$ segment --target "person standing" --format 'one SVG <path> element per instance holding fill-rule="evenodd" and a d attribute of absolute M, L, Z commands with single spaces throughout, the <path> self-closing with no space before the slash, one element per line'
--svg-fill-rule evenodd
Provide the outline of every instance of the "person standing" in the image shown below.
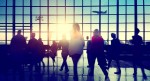
<path fill-rule="evenodd" d="M 91 55 L 91 40 L 89 40 L 89 36 L 86 36 L 87 42 L 87 49 L 86 52 L 87 54 L 88 66 L 87 66 L 89 69 L 90 65 L 90 61 L 91 57 L 90 59 Z"/>
<path fill-rule="evenodd" d="M 88 75 L 91 76 L 95 75 L 94 74 L 94 69 L 95 61 L 96 57 L 98 61 L 98 64 L 102 70 L 105 76 L 105 80 L 106 79 L 108 78 L 108 74 L 106 66 L 107 66 L 106 59 L 104 53 L 104 41 L 102 37 L 101 37 L 98 29 L 95 29 L 93 34 L 94 34 L 91 41 L 92 44 L 91 45 L 92 53 L 90 67 L 90 71 Z"/>
<path fill-rule="evenodd" d="M 11 46 L 12 62 L 13 60 L 14 64 L 17 64 L 15 66 L 17 67 L 19 65 L 23 62 L 23 58 L 25 57 L 23 57 L 26 47 L 26 40 L 24 36 L 22 35 L 21 34 L 21 30 L 18 30 L 17 35 L 14 36 L 11 40 L 10 46 Z"/>
<path fill-rule="evenodd" d="M 142 47 L 141 47 L 143 43 L 142 38 L 140 35 L 138 35 L 140 31 L 138 28 L 136 29 L 135 30 L 135 34 L 136 35 L 132 36 L 132 41 L 131 42 L 133 45 L 133 60 L 134 58 L 133 63 L 134 71 L 133 75 L 136 76 L 137 74 L 137 65 L 139 65 L 141 69 L 143 76 L 143 77 L 147 77 L 146 76 L 143 65 L 142 64 L 142 60 L 141 62 L 142 59 L 141 58 L 143 57 L 142 52 Z"/>
<path fill-rule="evenodd" d="M 38 44 L 39 44 L 37 39 L 35 37 L 35 33 L 31 33 L 31 38 L 28 43 L 28 50 L 30 58 L 31 63 L 30 67 L 31 71 L 34 65 L 37 67 L 38 67 L 38 56 L 39 58 L 38 54 L 39 50 L 38 48 Z"/>
<path fill-rule="evenodd" d="M 83 36 L 81 35 L 80 31 L 80 27 L 78 23 L 74 23 L 73 26 L 71 37 L 71 39 L 69 45 L 69 54 L 72 59 L 73 63 L 74 77 L 74 79 L 78 79 L 77 65 L 80 58 L 83 52 L 84 42 Z"/>
<path fill-rule="evenodd" d="M 114 60 L 115 60 L 117 64 L 117 72 L 114 73 L 117 74 L 121 74 L 121 71 L 119 61 L 120 49 L 121 51 L 120 47 L 121 49 L 121 44 L 119 39 L 117 37 L 115 33 L 111 33 L 111 37 L 113 38 L 111 41 L 111 51 L 110 58 L 108 64 L 108 70 L 113 59 Z"/>
<path fill-rule="evenodd" d="M 64 35 L 63 34 L 62 39 L 59 43 L 59 48 L 62 49 L 61 56 L 62 54 L 63 62 L 61 66 L 60 71 L 62 71 L 65 66 L 65 72 L 67 73 L 69 71 L 67 63 L 67 58 L 69 54 L 69 48 L 68 50 L 69 46 L 69 42 L 66 40 L 66 36 Z"/>
<path fill-rule="evenodd" d="M 39 37 L 38 42 L 38 54 L 39 58 L 38 56 L 39 62 L 39 63 L 42 62 L 43 66 L 44 68 L 45 66 L 45 62 L 44 64 L 43 59 L 45 56 L 45 52 L 44 45 L 41 37 L 40 39 Z"/>
<path fill-rule="evenodd" d="M 13 36 L 11 40 L 10 46 L 11 54 L 11 59 L 14 71 L 15 71 L 14 76 L 13 74 L 14 80 L 16 78 L 15 75 L 17 70 L 19 73 L 20 79 L 21 81 L 24 80 L 24 73 L 22 65 L 23 64 L 25 60 L 23 59 L 25 59 L 24 54 L 25 56 L 26 46 L 26 40 L 24 36 L 22 35 L 21 34 L 21 30 L 18 30 L 17 35 Z"/>

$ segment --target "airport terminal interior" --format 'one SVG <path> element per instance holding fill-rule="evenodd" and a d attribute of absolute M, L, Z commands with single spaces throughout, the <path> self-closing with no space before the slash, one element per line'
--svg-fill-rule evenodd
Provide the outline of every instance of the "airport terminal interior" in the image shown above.
<path fill-rule="evenodd" d="M 0 0 L 0 81 L 150 81 L 150 21 L 150 0 Z M 94 76 L 89 76 L 90 67 L 88 67 L 87 45 L 88 41 L 86 36 L 89 36 L 89 40 L 92 40 L 93 33 L 95 29 L 98 29 L 101 36 L 104 40 L 104 44 L 106 48 L 104 51 L 106 58 L 107 63 L 109 62 L 107 56 L 109 56 L 109 53 L 107 49 L 111 46 L 111 41 L 112 39 L 111 34 L 114 32 L 120 41 L 121 45 L 121 51 L 120 55 L 119 60 L 121 71 L 118 75 L 113 73 L 117 71 L 117 63 L 113 60 L 109 69 L 107 69 L 108 73 L 108 78 L 106 78 L 98 64 L 96 59 L 95 65 Z M 37 39 L 41 38 L 45 47 L 44 52 L 44 56 L 39 65 L 39 66 L 34 65 L 32 71 L 30 68 L 31 63 L 23 63 L 15 69 L 14 68 L 12 60 L 10 60 L 12 55 L 10 51 L 11 43 L 12 38 L 17 34 L 18 30 L 21 30 L 21 34 L 23 35 L 26 40 L 27 45 L 31 37 L 31 33 L 35 33 L 35 38 Z M 80 32 L 83 37 L 85 45 L 84 44 L 83 52 L 78 63 L 78 79 L 74 78 L 73 64 L 72 60 L 70 56 L 68 56 L 67 61 L 69 71 L 65 73 L 65 70 L 61 71 L 60 70 L 61 65 L 63 61 L 62 54 L 61 56 L 62 49 L 57 49 L 54 65 L 50 50 L 54 40 L 57 44 L 61 40 L 63 35 L 66 35 L 66 39 L 71 43 L 71 39 L 72 27 L 74 23 L 78 23 L 80 28 Z M 137 65 L 137 76 L 133 75 L 134 69 L 132 60 L 134 59 L 133 56 L 132 49 L 134 45 L 131 42 L 131 41 L 136 33 L 136 29 L 140 30 L 139 34 L 141 37 L 143 42 L 142 45 L 142 59 L 138 59 L 142 64 Z M 146 76 L 143 76 L 140 67 L 144 67 L 145 72 Z M 19 61 L 19 59 L 16 60 Z"/>

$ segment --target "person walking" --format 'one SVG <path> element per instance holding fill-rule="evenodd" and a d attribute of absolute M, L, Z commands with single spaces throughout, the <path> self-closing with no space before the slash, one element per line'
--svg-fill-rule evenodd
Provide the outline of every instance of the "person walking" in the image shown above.
<path fill-rule="evenodd" d="M 69 45 L 69 54 L 72 59 L 73 63 L 74 77 L 74 79 L 78 79 L 78 75 L 77 68 L 78 62 L 83 52 L 84 42 L 83 36 L 81 35 L 80 31 L 80 27 L 78 23 L 74 23 L 73 26 L 71 37 L 71 39 Z"/>
<path fill-rule="evenodd" d="M 67 58 L 69 54 L 69 48 L 68 50 L 69 46 L 69 42 L 66 40 L 66 36 L 64 35 L 63 34 L 62 39 L 59 43 L 59 48 L 62 49 L 61 55 L 63 59 L 63 62 L 61 66 L 60 71 L 62 71 L 65 66 L 65 73 L 67 73 L 69 71 L 67 63 Z"/>
<path fill-rule="evenodd" d="M 121 74 L 121 71 L 119 61 L 120 49 L 121 51 L 120 47 L 121 49 L 121 44 L 119 39 L 117 37 L 115 33 L 111 33 L 111 37 L 113 38 L 111 41 L 111 46 L 110 50 L 111 48 L 111 53 L 109 57 L 110 57 L 108 64 L 108 70 L 113 59 L 114 60 L 115 60 L 117 64 L 117 72 L 114 73 L 117 74 Z"/>
<path fill-rule="evenodd" d="M 102 70 L 103 74 L 104 72 L 105 78 L 106 80 L 108 78 L 108 74 L 106 66 L 107 66 L 106 59 L 104 53 L 104 41 L 102 37 L 101 37 L 98 29 L 95 29 L 92 37 L 91 44 L 92 42 L 91 47 L 92 51 L 91 60 L 90 70 L 88 75 L 91 76 L 95 75 L 94 74 L 94 68 L 96 57 L 98 61 L 98 64 Z"/>

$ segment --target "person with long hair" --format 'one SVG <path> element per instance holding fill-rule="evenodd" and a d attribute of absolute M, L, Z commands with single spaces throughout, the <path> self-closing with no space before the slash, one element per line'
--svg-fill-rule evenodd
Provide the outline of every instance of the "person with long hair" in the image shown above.
<path fill-rule="evenodd" d="M 80 31 L 80 27 L 78 23 L 74 23 L 73 26 L 71 37 L 71 39 L 69 45 L 69 52 L 70 56 L 72 59 L 73 63 L 74 75 L 74 79 L 77 79 L 77 74 L 78 76 L 77 69 L 77 65 L 80 58 L 83 52 L 84 42 L 83 36 L 81 35 Z"/>

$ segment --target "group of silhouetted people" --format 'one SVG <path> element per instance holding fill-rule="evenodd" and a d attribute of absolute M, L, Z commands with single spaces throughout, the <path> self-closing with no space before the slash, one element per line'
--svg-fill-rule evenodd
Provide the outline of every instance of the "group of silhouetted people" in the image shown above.
<path fill-rule="evenodd" d="M 23 64 L 30 63 L 31 65 L 31 66 L 39 64 L 37 65 L 39 65 L 42 60 L 43 60 L 44 56 L 45 50 L 43 46 L 44 46 L 41 38 L 38 39 L 38 41 L 35 37 L 35 33 L 31 33 L 31 38 L 28 43 L 27 45 L 26 40 L 24 36 L 22 35 L 21 34 L 21 30 L 20 30 L 16 33 L 18 34 L 14 36 L 11 40 L 10 46 L 11 54 L 11 59 L 13 63 L 14 66 L 17 67 L 21 66 L 21 64 Z"/>
<path fill-rule="evenodd" d="M 117 72 L 114 73 L 117 74 L 121 74 L 120 64 L 119 62 L 121 50 L 121 45 L 120 41 L 114 32 L 111 35 L 112 39 L 111 41 L 110 50 L 109 59 L 106 58 L 106 56 L 104 52 L 105 48 L 105 45 L 104 40 L 100 34 L 100 31 L 97 29 L 96 28 L 93 32 L 93 35 L 90 41 L 88 35 L 87 38 L 87 54 L 88 64 L 89 71 L 88 75 L 91 76 L 95 75 L 94 74 L 94 70 L 95 60 L 97 59 L 99 65 L 101 69 L 104 74 L 106 79 L 108 78 L 108 70 L 110 67 L 112 60 L 116 61 L 117 65 Z M 14 66 L 18 66 L 17 67 L 25 60 L 26 61 L 30 61 L 31 66 L 40 64 L 44 58 L 45 52 L 44 46 L 41 38 L 38 39 L 38 41 L 35 37 L 35 33 L 31 33 L 31 37 L 27 45 L 26 40 L 24 36 L 22 35 L 21 34 L 21 30 L 19 30 L 16 35 L 12 38 L 11 42 L 11 46 L 12 60 L 14 64 Z M 65 66 L 65 72 L 67 73 L 69 70 L 67 62 L 67 58 L 69 55 L 72 59 L 74 72 L 74 79 L 77 79 L 78 73 L 77 68 L 78 62 L 80 58 L 83 53 L 84 44 L 84 40 L 82 35 L 80 32 L 80 27 L 78 23 L 74 23 L 72 29 L 70 42 L 67 40 L 65 35 L 62 36 L 62 40 L 58 41 L 60 42 L 58 43 L 55 41 L 54 40 L 51 46 L 51 57 L 53 61 L 53 65 L 54 67 L 55 58 L 57 55 L 57 51 L 58 49 L 62 49 L 61 55 L 63 59 L 63 62 L 60 68 L 60 70 L 61 72 L 64 68 Z M 144 76 L 146 76 L 142 63 L 139 59 L 140 59 L 142 55 L 141 46 L 143 44 L 142 37 L 138 35 L 140 31 L 138 29 L 135 30 L 135 34 L 136 35 L 132 36 L 131 44 L 132 43 L 134 47 L 133 50 L 133 56 L 134 74 L 132 75 L 137 75 L 137 65 L 140 65 L 143 75 Z M 29 56 L 30 58 L 28 59 L 24 59 L 24 56 Z"/>
<path fill-rule="evenodd" d="M 117 72 L 114 73 L 117 74 L 121 74 L 120 63 L 119 64 L 121 49 L 121 43 L 119 39 L 117 37 L 115 33 L 111 33 L 111 37 L 112 37 L 111 43 L 109 51 L 110 51 L 108 55 L 108 57 L 107 59 L 105 54 L 104 53 L 105 47 L 104 43 L 105 44 L 103 39 L 98 30 L 99 29 L 95 29 L 93 33 L 93 35 L 90 41 L 88 36 L 86 37 L 87 41 L 87 56 L 88 64 L 90 64 L 86 67 L 90 68 L 89 70 L 89 74 L 87 75 L 93 76 L 94 74 L 94 70 L 95 60 L 97 57 L 98 64 L 102 70 L 105 76 L 105 80 L 108 76 L 108 74 L 107 70 L 109 70 L 112 60 L 116 61 L 117 67 Z M 146 76 L 143 65 L 142 64 L 142 60 L 141 62 L 143 54 L 142 53 L 142 48 L 141 48 L 143 44 L 142 37 L 139 35 L 138 35 L 140 31 L 137 27 L 135 30 L 135 34 L 136 35 L 132 36 L 132 40 L 130 41 L 132 44 L 133 45 L 133 49 L 131 49 L 133 54 L 133 63 L 134 71 L 133 75 L 136 76 L 137 74 L 137 68 L 138 66 L 142 68 L 141 69 L 143 76 L 144 77 L 146 78 Z M 108 63 L 107 61 L 108 60 Z"/>

